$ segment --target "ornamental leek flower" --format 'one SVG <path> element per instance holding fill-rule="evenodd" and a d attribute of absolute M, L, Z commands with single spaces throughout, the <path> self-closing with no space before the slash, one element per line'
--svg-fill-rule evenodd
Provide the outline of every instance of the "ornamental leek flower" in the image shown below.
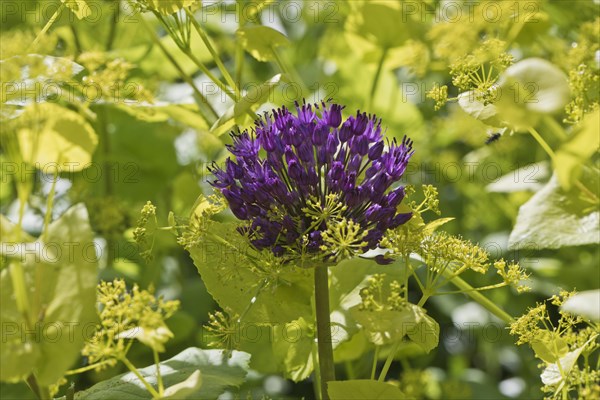
<path fill-rule="evenodd" d="M 405 137 L 400 144 L 395 139 L 384 144 L 380 119 L 359 111 L 343 121 L 342 108 L 339 104 L 321 102 L 321 107 L 317 104 L 296 104 L 296 114 L 283 107 L 256 120 L 254 130 L 232 135 L 234 144 L 227 146 L 236 159 L 227 158 L 223 169 L 214 164 L 210 169 L 216 179 L 210 182 L 226 199 L 233 214 L 248 224 L 240 230 L 248 236 L 253 246 L 260 250 L 269 248 L 278 256 L 320 254 L 329 259 L 347 258 L 377 247 L 386 230 L 398 227 L 409 220 L 413 214 L 397 212 L 405 194 L 403 186 L 395 185 L 401 178 L 413 153 L 411 140 Z"/>

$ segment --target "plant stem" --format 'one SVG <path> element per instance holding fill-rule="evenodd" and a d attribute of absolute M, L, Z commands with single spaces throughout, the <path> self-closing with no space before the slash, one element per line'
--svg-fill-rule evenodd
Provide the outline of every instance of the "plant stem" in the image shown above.
<path fill-rule="evenodd" d="M 125 357 L 120 358 L 120 359 L 127 367 L 130 371 L 136 375 L 136 376 L 146 388 L 153 398 L 158 398 L 162 397 L 159 394 L 148 382 L 139 372 L 135 366 Z"/>
<path fill-rule="evenodd" d="M 397 352 L 401 343 L 401 341 L 400 340 L 395 342 L 385 362 L 382 370 L 379 376 L 378 381 L 382 383 L 385 379 L 390 367 L 395 355 Z"/>
<path fill-rule="evenodd" d="M 244 49 L 242 46 L 241 41 L 237 40 L 235 44 L 235 80 L 240 88 L 241 87 L 244 58 Z M 246 22 L 246 16 L 244 12 L 244 5 L 243 0 L 236 0 L 237 5 L 236 9 L 238 21 L 238 29 L 243 28 Z"/>
<path fill-rule="evenodd" d="M 107 39 L 106 46 L 106 51 L 111 51 L 115 40 L 118 22 L 120 15 L 120 5 L 121 4 L 117 3 L 112 6 L 114 6 L 114 10 L 112 15 L 112 19 L 109 32 Z"/>
<path fill-rule="evenodd" d="M 377 68 L 372 84 L 368 102 L 367 104 L 367 108 L 372 107 L 376 91 L 381 74 L 382 69 L 389 50 L 385 47 L 382 51 L 381 57 L 377 66 Z"/>
<path fill-rule="evenodd" d="M 57 9 L 55 12 L 34 40 L 31 46 L 32 48 L 36 48 L 35 47 L 39 41 L 46 33 L 60 15 L 60 14 L 62 10 L 65 5 L 64 1 Z"/>
<path fill-rule="evenodd" d="M 541 146 L 550 157 L 554 163 L 555 160 L 555 154 L 551 147 L 548 144 L 542 137 L 535 129 L 531 127 L 531 128 L 527 129 L 534 138 Z"/>
<path fill-rule="evenodd" d="M 531 134 L 541 146 L 549 156 L 556 168 L 557 163 L 556 162 L 556 154 L 538 132 L 533 128 L 529 128 L 529 131 Z M 575 186 L 588 196 L 593 201 L 598 201 L 598 197 L 580 182 L 577 178 L 575 181 Z M 552 121 L 549 118 L 548 121 Z"/>
<path fill-rule="evenodd" d="M 56 184 L 58 180 L 58 170 L 55 170 L 53 174 L 53 179 L 48 197 L 47 199 L 46 210 L 44 218 L 44 223 L 43 228 L 42 239 L 46 239 L 47 235 L 48 228 L 51 221 L 53 205 L 56 188 Z"/>
<path fill-rule="evenodd" d="M 111 361 L 107 360 L 104 360 L 106 361 L 103 361 L 91 364 L 84 367 L 79 368 L 71 370 L 69 370 L 65 372 L 65 376 L 73 375 L 82 373 L 96 368 L 109 363 Z"/>
<path fill-rule="evenodd" d="M 512 323 L 514 320 L 511 316 L 482 294 L 474 290 L 474 288 L 462 279 L 458 277 L 455 277 L 448 281 L 458 288 L 465 291 L 465 294 L 472 298 L 474 300 L 493 314 L 508 324 Z"/>
<path fill-rule="evenodd" d="M 216 112 L 212 107 L 204 95 L 198 89 L 192 79 L 183 69 L 169 52 L 144 19 L 141 17 L 142 24 L 148 32 L 153 41 L 161 50 L 170 62 L 177 70 L 182 78 L 193 90 L 200 105 L 204 106 L 211 113 L 212 119 L 210 119 L 203 115 L 204 118 L 211 124 L 219 118 Z M 199 107 L 200 112 L 202 113 L 202 107 Z"/>
<path fill-rule="evenodd" d="M 316 342 L 311 347 L 311 351 L 314 362 L 313 379 L 313 388 L 315 395 L 316 400 L 322 398 L 321 394 L 320 371 L 317 352 L 318 350 Z"/>
<path fill-rule="evenodd" d="M 197 57 L 193 54 L 191 50 L 183 49 L 181 50 L 187 55 L 190 60 L 194 62 L 201 72 L 205 74 L 210 80 L 214 82 L 217 87 L 223 91 L 228 97 L 235 101 L 236 97 L 229 89 L 226 85 L 221 82 Z"/>
<path fill-rule="evenodd" d="M 164 393 L 164 386 L 162 376 L 160 370 L 160 361 L 159 356 L 157 351 L 154 347 L 153 350 L 154 362 L 156 366 L 156 371 L 159 395 L 162 397 Z"/>
<path fill-rule="evenodd" d="M 328 267 L 325 265 L 319 265 L 314 268 L 315 290 L 315 300 L 318 349 L 322 400 L 328 400 L 329 396 L 327 392 L 327 382 L 335 380 L 335 371 L 333 357 L 330 316 L 328 278 Z"/>
<path fill-rule="evenodd" d="M 30 308 L 28 296 L 28 292 L 23 267 L 21 260 L 17 260 L 9 264 L 9 269 L 11 280 L 14 290 L 14 295 L 17 308 L 24 318 L 28 329 L 33 325 L 30 319 Z"/>
<path fill-rule="evenodd" d="M 271 50 L 275 58 L 276 63 L 279 67 L 281 71 L 298 84 L 302 93 L 300 93 L 300 97 L 304 97 L 309 91 L 309 90 L 295 68 L 289 66 L 281 57 L 273 46 L 271 46 Z"/>
<path fill-rule="evenodd" d="M 235 82 L 224 65 L 219 56 L 213 47 L 209 39 L 189 8 L 185 8 L 185 10 L 194 27 L 212 56 L 216 64 L 226 81 L 235 92 L 235 98 L 236 102 L 241 98 L 241 94 L 239 89 Z"/>
<path fill-rule="evenodd" d="M 79 41 L 79 36 L 74 24 L 70 24 L 70 28 L 72 35 L 73 33 L 73 37 L 75 48 L 75 54 L 76 58 L 83 52 L 80 40 Z"/>
<path fill-rule="evenodd" d="M 549 128 L 549 129 L 556 137 L 562 141 L 566 141 L 569 137 L 565 132 L 565 131 L 562 127 L 555 119 L 550 116 L 545 116 L 543 119 L 544 125 Z"/>
<path fill-rule="evenodd" d="M 374 380 L 375 378 L 376 372 L 378 359 L 379 357 L 380 346 L 376 345 L 375 348 L 373 362 L 371 372 L 371 378 L 369 379 Z"/>

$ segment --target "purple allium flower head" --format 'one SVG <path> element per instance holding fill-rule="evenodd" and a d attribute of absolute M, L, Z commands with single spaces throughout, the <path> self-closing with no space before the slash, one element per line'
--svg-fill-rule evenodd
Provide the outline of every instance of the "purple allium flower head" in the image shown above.
<path fill-rule="evenodd" d="M 296 114 L 283 107 L 256 120 L 253 135 L 247 131 L 233 135 L 233 144 L 228 146 L 229 151 L 236 156 L 236 160 L 227 159 L 224 169 L 213 165 L 210 169 L 216 178 L 211 183 L 227 200 L 234 215 L 239 219 L 249 221 L 246 231 L 256 249 L 270 248 L 276 255 L 282 255 L 287 251 L 294 253 L 315 253 L 323 249 L 324 239 L 333 240 L 329 224 L 335 225 L 339 221 L 349 222 L 352 229 L 361 233 L 358 251 L 364 251 L 376 247 L 387 229 L 394 228 L 408 221 L 412 214 L 398 213 L 397 208 L 404 196 L 404 187 L 391 188 L 400 180 L 413 153 L 411 140 L 405 137 L 400 144 L 395 139 L 385 145 L 381 133 L 381 119 L 359 112 L 343 121 L 341 105 L 322 102 L 320 106 L 316 104 L 296 104 Z"/>

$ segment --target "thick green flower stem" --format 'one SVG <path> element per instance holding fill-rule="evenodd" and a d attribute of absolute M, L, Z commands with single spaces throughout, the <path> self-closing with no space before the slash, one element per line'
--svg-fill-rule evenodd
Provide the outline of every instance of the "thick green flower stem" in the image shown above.
<path fill-rule="evenodd" d="M 315 288 L 315 301 L 317 332 L 318 358 L 319 365 L 321 389 L 321 399 L 328 400 L 329 396 L 327 392 L 327 383 L 335 380 L 335 371 L 333 357 L 329 300 L 328 275 L 328 267 L 325 265 L 319 265 L 314 268 Z"/>
<path fill-rule="evenodd" d="M 470 285 L 462 279 L 458 277 L 455 277 L 450 280 L 450 284 L 451 283 L 459 289 L 463 290 L 465 294 L 472 298 L 474 300 L 493 314 L 508 324 L 512 323 L 515 320 L 507 313 L 486 297 L 477 291 Z"/>

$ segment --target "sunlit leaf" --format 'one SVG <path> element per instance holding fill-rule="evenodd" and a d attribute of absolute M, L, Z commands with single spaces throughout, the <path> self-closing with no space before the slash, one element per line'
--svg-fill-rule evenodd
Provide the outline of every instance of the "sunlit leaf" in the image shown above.
<path fill-rule="evenodd" d="M 536 192 L 543 188 L 545 184 L 550 177 L 551 171 L 548 161 L 542 161 L 542 162 L 530 164 L 510 172 L 502 176 L 495 181 L 487 185 L 486 189 L 488 192 L 503 193 L 508 193 L 524 191 L 529 192 Z"/>
<path fill-rule="evenodd" d="M 370 1 L 357 5 L 357 9 L 352 12 L 346 22 L 345 30 L 359 36 L 382 48 L 390 48 L 402 45 L 410 35 L 415 33 L 416 26 L 412 22 L 410 15 L 401 11 L 401 5 L 390 2 L 384 2 Z"/>
<path fill-rule="evenodd" d="M 164 396 L 161 398 L 164 400 L 174 400 L 185 399 L 198 391 L 202 385 L 202 376 L 200 370 L 196 370 L 184 381 L 171 386 L 165 389 Z"/>
<path fill-rule="evenodd" d="M 598 335 L 595 335 L 588 340 L 584 345 L 572 351 L 567 353 L 559 359 L 558 363 L 552 363 L 545 368 L 541 375 L 542 382 L 546 385 L 555 385 L 560 384 L 560 387 L 562 387 L 569 373 L 577 361 L 582 352 L 591 341 L 595 340 Z M 560 362 L 560 368 L 558 364 Z"/>
<path fill-rule="evenodd" d="M 13 295 L 15 290 L 10 274 L 11 268 L 5 268 L 0 273 L 1 296 L 2 304 L 0 319 L 3 327 L 13 327 L 14 331 L 1 342 L 1 380 L 13 380 L 35 369 L 39 385 L 53 385 L 77 360 L 85 339 L 96 322 L 96 301 L 97 263 L 92 232 L 90 228 L 86 208 L 81 204 L 73 207 L 50 225 L 46 237 L 31 243 L 34 251 L 27 251 L 19 254 L 3 252 L 5 256 L 16 257 L 22 262 L 30 308 L 30 314 L 36 318 L 37 324 L 29 329 L 28 323 L 19 311 Z"/>
<path fill-rule="evenodd" d="M 584 317 L 596 322 L 600 322 L 600 289 L 595 289 L 597 290 L 582 291 L 568 298 L 562 306 L 561 309 L 566 312 Z"/>
<path fill-rule="evenodd" d="M 77 76 L 84 70 L 83 66 L 66 57 L 56 57 L 48 55 L 32 54 L 25 54 L 11 57 L 0 61 L 0 71 L 4 84 L 0 87 L 1 101 L 11 105 L 25 106 L 29 104 L 56 99 L 73 100 L 73 91 L 65 83 L 78 83 Z"/>
<path fill-rule="evenodd" d="M 458 103 L 463 110 L 468 114 L 488 125 L 495 127 L 501 127 L 505 125 L 498 116 L 498 112 L 497 107 L 493 104 L 488 104 L 486 105 L 481 101 L 477 99 L 473 90 L 459 94 L 458 99 Z"/>
<path fill-rule="evenodd" d="M 495 104 L 499 117 L 517 131 L 522 131 L 535 126 L 541 115 L 556 113 L 562 110 L 570 99 L 570 90 L 566 74 L 549 61 L 538 58 L 528 58 L 509 67 L 502 73 L 498 81 L 498 99 Z"/>
<path fill-rule="evenodd" d="M 283 46 L 287 46 L 289 42 L 288 38 L 280 32 L 272 28 L 264 26 L 252 26 L 239 29 L 236 33 L 237 37 L 244 49 L 256 59 L 263 62 L 275 60 L 276 59 L 275 48 Z"/>
<path fill-rule="evenodd" d="M 600 239 L 600 212 L 597 207 L 582 199 L 583 194 L 578 188 L 567 192 L 561 189 L 555 174 L 547 184 L 526 203 L 520 207 L 515 226 L 510 235 L 508 245 L 510 249 L 542 249 L 547 248 L 554 249 L 566 246 L 574 246 L 599 243 Z M 588 173 L 588 178 L 583 183 L 592 187 L 597 187 L 599 179 L 597 171 Z"/>
<path fill-rule="evenodd" d="M 54 165 L 59 171 L 80 171 L 88 167 L 92 160 L 92 156 L 98 143 L 96 133 L 89 123 L 79 114 L 63 107 L 50 103 L 42 103 L 29 105 L 24 114 L 20 116 L 21 123 L 18 133 L 19 144 L 23 160 L 37 168 L 47 171 Z"/>
<path fill-rule="evenodd" d="M 236 224 L 214 222 L 211 226 L 211 234 L 206 236 L 202 244 L 190 249 L 190 254 L 209 292 L 222 307 L 243 316 L 243 321 L 249 323 L 263 324 L 286 323 L 302 317 L 309 321 L 312 314 L 311 299 L 313 295 L 312 269 L 294 269 L 291 265 L 281 272 L 278 284 L 263 290 L 264 281 L 253 272 L 245 255 L 253 253 L 248 243 L 236 229 Z M 227 240 L 225 241 L 214 239 L 218 236 Z"/>
<path fill-rule="evenodd" d="M 352 310 L 352 315 L 363 327 L 369 334 L 371 341 L 378 345 L 387 344 L 402 340 L 406 336 L 419 345 L 428 352 L 437 347 L 439 339 L 439 325 L 431 317 L 427 316 L 425 310 L 413 304 L 408 303 L 405 309 L 398 311 L 385 310 L 375 311 L 360 310 L 356 308 Z"/>
<path fill-rule="evenodd" d="M 553 363 L 562 357 L 566 355 L 569 349 L 566 341 L 553 331 L 543 330 L 536 334 L 536 338 L 530 343 L 537 357 L 549 363 Z"/>
<path fill-rule="evenodd" d="M 185 350 L 170 359 L 160 363 L 161 376 L 167 389 L 177 385 L 171 394 L 175 396 L 170 398 L 192 398 L 212 399 L 217 398 L 227 387 L 237 387 L 244 382 L 247 373 L 250 357 L 248 353 L 234 351 L 230 358 L 222 350 L 204 350 L 192 347 Z M 103 399 L 124 400 L 152 399 L 151 395 L 132 371 L 103 381 L 86 390 L 76 393 L 75 400 L 99 400 Z M 156 365 L 152 365 L 137 370 L 148 382 L 156 388 L 157 384 L 156 375 Z M 197 379 L 189 378 L 195 374 Z"/>
<path fill-rule="evenodd" d="M 301 381 L 308 378 L 313 371 L 316 361 L 313 357 L 313 353 L 315 340 L 315 331 L 314 326 L 310 325 L 302 318 L 286 324 L 276 326 L 274 330 L 275 339 L 273 342 L 273 351 L 282 355 L 283 364 L 280 368 L 286 377 L 296 382 Z"/>
<path fill-rule="evenodd" d="M 554 161 L 554 165 L 561 187 L 566 190 L 570 190 L 572 186 L 573 181 L 579 178 L 581 174 L 581 166 L 587 159 L 597 152 L 600 146 L 600 110 L 597 110 L 592 113 L 585 116 L 578 127 L 566 143 L 562 145 L 556 153 Z"/>

